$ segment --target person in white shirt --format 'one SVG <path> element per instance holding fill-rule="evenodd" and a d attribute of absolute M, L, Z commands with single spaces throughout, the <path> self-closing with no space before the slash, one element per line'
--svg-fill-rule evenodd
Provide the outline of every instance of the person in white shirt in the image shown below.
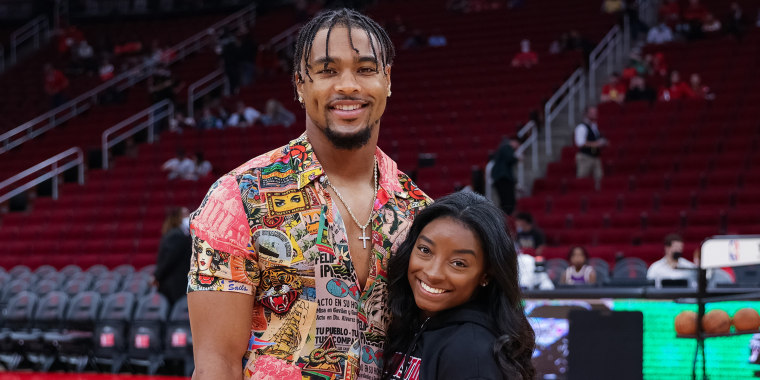
<path fill-rule="evenodd" d="M 180 149 L 175 157 L 168 160 L 162 165 L 162 171 L 168 172 L 168 179 L 171 180 L 176 179 L 195 180 L 195 163 L 190 158 L 186 156 L 184 150 Z"/>
<path fill-rule="evenodd" d="M 664 22 L 660 22 L 657 26 L 651 28 L 647 35 L 647 43 L 654 44 L 662 44 L 667 43 L 673 41 L 673 33 L 669 27 Z"/>
<path fill-rule="evenodd" d="M 684 245 L 681 236 L 677 234 L 670 234 L 666 236 L 664 243 L 664 249 L 665 253 L 663 258 L 653 263 L 649 268 L 647 274 L 647 279 L 654 280 L 656 288 L 662 287 L 662 279 L 686 279 L 691 287 L 696 286 L 697 271 L 695 269 L 696 265 L 690 261 L 682 257 Z"/>
<path fill-rule="evenodd" d="M 204 159 L 204 156 L 202 152 L 195 152 L 195 174 L 196 178 L 203 178 L 209 176 L 212 172 L 213 168 L 210 162 Z"/>
<path fill-rule="evenodd" d="M 236 111 L 230 115 L 227 121 L 227 125 L 234 127 L 246 127 L 253 126 L 256 122 L 261 116 L 261 112 L 250 106 L 246 106 L 242 101 L 238 101 L 236 107 Z"/>

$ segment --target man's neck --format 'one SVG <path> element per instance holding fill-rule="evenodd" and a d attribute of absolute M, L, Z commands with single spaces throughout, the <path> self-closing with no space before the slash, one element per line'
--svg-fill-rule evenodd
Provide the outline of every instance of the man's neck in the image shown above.
<path fill-rule="evenodd" d="M 319 129 L 306 127 L 307 136 L 316 156 L 324 171 L 330 178 L 333 183 L 363 182 L 371 179 L 373 171 L 374 160 L 373 159 L 376 150 L 377 142 L 377 136 L 375 132 L 368 142 L 361 148 L 348 150 L 336 148 Z"/>
<path fill-rule="evenodd" d="M 679 261 L 671 256 L 666 256 L 665 258 L 667 262 L 670 266 L 675 268 L 677 266 L 678 262 Z"/>

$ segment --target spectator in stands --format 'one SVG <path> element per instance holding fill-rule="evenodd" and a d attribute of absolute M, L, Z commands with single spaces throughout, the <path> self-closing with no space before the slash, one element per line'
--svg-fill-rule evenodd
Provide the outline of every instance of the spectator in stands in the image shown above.
<path fill-rule="evenodd" d="M 665 43 L 672 42 L 674 38 L 673 33 L 670 27 L 662 20 L 658 25 L 650 29 L 647 35 L 647 43 L 652 44 L 661 44 Z"/>
<path fill-rule="evenodd" d="M 192 128 L 196 128 L 196 123 L 194 119 L 190 117 L 185 115 L 181 110 L 175 110 L 174 118 L 171 119 L 169 123 L 169 131 L 172 132 L 181 134 L 184 129 Z"/>
<path fill-rule="evenodd" d="M 218 129 L 224 129 L 225 125 L 224 120 L 220 118 L 212 112 L 211 107 L 207 105 L 205 105 L 202 110 L 202 115 L 198 123 L 198 127 L 203 130 Z"/>
<path fill-rule="evenodd" d="M 246 127 L 253 126 L 256 122 L 261 117 L 261 113 L 253 107 L 247 106 L 241 101 L 236 102 L 236 108 L 234 112 L 230 114 L 227 120 L 227 125 L 233 127 Z"/>
<path fill-rule="evenodd" d="M 412 33 L 404 42 L 401 49 L 415 49 L 425 47 L 427 42 L 420 29 L 415 29 Z"/>
<path fill-rule="evenodd" d="M 166 218 L 162 227 L 162 235 L 156 262 L 156 267 L 153 275 L 154 281 L 157 285 L 159 293 L 163 294 L 172 305 L 185 295 L 187 287 L 187 276 L 192 250 L 192 244 L 189 227 L 189 213 L 187 208 L 172 207 L 168 210 Z"/>
<path fill-rule="evenodd" d="M 518 245 L 516 249 L 518 252 L 518 271 L 519 283 L 522 288 L 530 289 L 553 290 L 555 287 L 553 282 L 546 271 L 542 257 L 535 257 L 522 251 Z"/>
<path fill-rule="evenodd" d="M 592 266 L 588 264 L 589 256 L 585 248 L 578 246 L 574 246 L 568 253 L 567 259 L 570 265 L 565 271 L 560 280 L 560 284 L 573 285 L 588 285 L 596 283 L 596 272 Z"/>
<path fill-rule="evenodd" d="M 241 70 L 241 85 L 245 86 L 251 84 L 255 77 L 255 66 L 258 50 L 258 44 L 246 26 L 242 24 L 237 35 L 240 42 L 239 49 L 239 59 Z"/>
<path fill-rule="evenodd" d="M 647 274 L 647 279 L 654 280 L 657 287 L 662 287 L 662 279 L 687 279 L 690 286 L 696 286 L 696 271 L 692 270 L 696 265 L 682 257 L 683 253 L 684 245 L 682 237 L 677 234 L 670 234 L 665 237 L 664 248 L 665 253 L 663 258 L 653 263 L 649 268 Z"/>
<path fill-rule="evenodd" d="M 645 101 L 654 102 L 657 95 L 655 90 L 647 86 L 645 79 L 641 75 L 637 75 L 632 78 L 631 79 L 629 87 L 625 97 L 625 102 Z"/>
<path fill-rule="evenodd" d="M 700 99 L 713 100 L 716 96 L 711 92 L 710 88 L 702 83 L 700 74 L 694 73 L 690 76 L 690 86 L 693 99 Z"/>
<path fill-rule="evenodd" d="M 704 35 L 708 36 L 712 36 L 718 33 L 722 29 L 722 25 L 720 21 L 716 19 L 712 13 L 708 13 L 706 16 L 702 26 L 702 31 Z"/>
<path fill-rule="evenodd" d="M 507 215 L 511 215 L 514 210 L 516 203 L 515 189 L 517 182 L 514 173 L 514 166 L 520 161 L 521 157 L 516 153 L 520 145 L 519 140 L 515 135 L 508 138 L 504 138 L 499 146 L 494 159 L 494 164 L 491 173 L 491 177 L 497 190 L 500 201 L 501 208 Z"/>
<path fill-rule="evenodd" d="M 683 22 L 680 26 L 680 30 L 690 39 L 697 39 L 703 37 L 702 26 L 705 19 L 709 12 L 700 2 L 700 0 L 689 0 L 689 3 L 683 13 Z"/>
<path fill-rule="evenodd" d="M 731 2 L 730 9 L 724 21 L 724 32 L 732 36 L 741 41 L 744 34 L 746 30 L 747 21 L 745 17 L 742 9 L 740 5 L 736 2 Z"/>
<path fill-rule="evenodd" d="M 531 45 L 529 39 L 523 39 L 520 43 L 520 51 L 513 58 L 511 62 L 512 66 L 515 67 L 529 68 L 537 64 L 538 64 L 538 56 L 535 52 L 531 50 Z"/>
<path fill-rule="evenodd" d="M 235 35 L 229 32 L 229 30 L 225 29 L 220 36 L 216 50 L 218 55 L 222 58 L 225 75 L 226 76 L 232 93 L 237 95 L 240 83 L 240 50 L 239 52 L 240 43 Z"/>
<path fill-rule="evenodd" d="M 486 198 L 496 205 L 501 205 L 497 189 L 496 189 L 492 174 L 495 161 L 496 153 L 493 151 L 489 151 L 488 157 L 489 159 L 486 165 L 484 172 L 485 181 L 484 186 L 484 194 Z"/>
<path fill-rule="evenodd" d="M 677 0 L 667 0 L 659 7 L 659 19 L 663 22 L 670 28 L 675 28 L 680 22 L 681 13 L 680 6 Z"/>
<path fill-rule="evenodd" d="M 380 126 L 390 92 L 393 43 L 380 26 L 365 16 L 345 8 L 321 13 L 299 30 L 293 64 L 292 82 L 304 111 L 305 133 L 281 147 L 250 160 L 236 171 L 219 179 L 192 216 L 193 253 L 188 298 L 197 378 L 218 379 L 246 378 L 263 379 L 301 379 L 301 359 L 324 352 L 325 342 L 344 342 L 331 347 L 331 368 L 341 368 L 339 378 L 380 378 L 380 360 L 373 354 L 382 351 L 382 342 L 364 337 L 386 329 L 385 308 L 387 281 L 379 266 L 387 262 L 393 242 L 400 242 L 413 219 L 430 201 L 376 145 Z M 290 361 L 279 355 L 259 355 L 261 342 L 279 352 L 300 351 Z M 361 372 L 350 345 L 373 358 L 361 363 Z M 327 321 L 327 329 L 312 329 L 328 316 L 345 316 L 340 320 Z M 251 331 L 262 331 L 266 342 L 252 338 Z M 297 331 L 312 335 L 308 340 L 290 334 Z M 319 249 L 325 251 L 312 261 L 308 256 Z M 257 131 L 252 139 L 261 139 L 269 131 Z M 355 304 L 351 298 L 364 292 L 365 297 Z M 316 306 L 331 303 L 332 311 Z M 287 326 L 276 324 L 276 320 L 285 321 Z"/>
<path fill-rule="evenodd" d="M 447 46 L 447 40 L 440 30 L 435 30 L 433 34 L 431 34 L 428 38 L 427 45 L 431 47 L 443 47 Z"/>
<path fill-rule="evenodd" d="M 615 102 L 621 104 L 625 101 L 625 97 L 627 89 L 625 83 L 622 82 L 619 73 L 613 73 L 610 77 L 609 81 L 602 88 L 600 100 L 601 103 L 611 102 Z"/>
<path fill-rule="evenodd" d="M 546 243 L 545 235 L 542 230 L 535 226 L 533 218 L 531 214 L 527 212 L 518 212 L 515 217 L 516 237 L 516 242 L 520 248 L 521 251 L 536 256 L 541 256 Z"/>
<path fill-rule="evenodd" d="M 101 82 L 106 82 L 110 80 L 114 77 L 115 73 L 115 69 L 112 63 L 105 57 L 101 62 L 100 66 L 98 70 L 98 74 Z"/>
<path fill-rule="evenodd" d="M 183 86 L 183 84 L 177 81 L 172 75 L 171 71 L 164 64 L 158 64 L 156 68 L 153 70 L 153 74 L 148 81 L 148 88 L 152 103 L 154 104 L 168 99 L 173 103 L 175 102 L 176 94 L 180 91 Z"/>
<path fill-rule="evenodd" d="M 66 28 L 59 34 L 58 43 L 58 51 L 60 55 L 65 55 L 69 53 L 71 49 L 77 45 L 80 41 L 84 40 L 84 35 L 75 25 L 71 25 Z"/>
<path fill-rule="evenodd" d="M 175 157 L 168 160 L 162 165 L 161 171 L 168 172 L 167 178 L 170 180 L 179 179 L 191 180 L 195 179 L 195 163 L 188 157 L 183 149 L 178 149 Z"/>
<path fill-rule="evenodd" d="M 47 63 L 43 66 L 44 76 L 44 87 L 45 93 L 49 96 L 51 108 L 55 108 L 66 102 L 66 99 L 63 92 L 69 87 L 69 80 L 61 71 L 54 68 L 51 63 Z"/>
<path fill-rule="evenodd" d="M 601 10 L 605 13 L 613 15 L 622 13 L 624 11 L 625 7 L 623 0 L 603 0 Z"/>
<path fill-rule="evenodd" d="M 264 126 L 282 125 L 289 128 L 296 120 L 295 115 L 284 107 L 284 105 L 275 99 L 269 99 L 266 104 L 265 113 L 259 119 Z"/>
<path fill-rule="evenodd" d="M 680 80 L 680 73 L 676 70 L 672 70 L 670 77 L 670 82 L 668 86 L 661 88 L 658 95 L 658 99 L 662 101 L 668 101 L 693 98 L 695 97 L 690 85 Z"/>
<path fill-rule="evenodd" d="M 70 66 L 72 73 L 79 74 L 83 72 L 90 75 L 94 74 L 97 70 L 98 66 L 95 58 L 93 49 L 86 40 L 82 40 L 72 47 L 72 57 Z"/>
<path fill-rule="evenodd" d="M 597 122 L 598 112 L 597 108 L 593 106 L 586 107 L 584 120 L 575 127 L 574 134 L 574 138 L 575 144 L 578 149 L 576 156 L 576 172 L 577 178 L 582 178 L 591 176 L 595 179 L 596 189 L 600 188 L 603 175 L 603 170 L 601 158 L 601 148 L 608 146 L 608 141 L 603 137 L 598 128 Z"/>
<path fill-rule="evenodd" d="M 205 159 L 202 152 L 196 152 L 194 156 L 195 176 L 197 179 L 208 178 L 212 173 L 213 168 L 211 163 Z"/>

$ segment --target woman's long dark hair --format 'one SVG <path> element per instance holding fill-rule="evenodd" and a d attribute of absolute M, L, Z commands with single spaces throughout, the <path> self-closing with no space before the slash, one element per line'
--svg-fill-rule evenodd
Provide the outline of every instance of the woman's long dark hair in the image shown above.
<path fill-rule="evenodd" d="M 485 254 L 485 267 L 490 280 L 487 286 L 478 290 L 471 302 L 479 305 L 491 315 L 498 336 L 493 345 L 493 352 L 505 378 L 531 380 L 535 377 L 535 370 L 531 362 L 535 341 L 534 332 L 525 315 L 518 280 L 517 256 L 513 241 L 509 235 L 503 212 L 483 197 L 475 193 L 462 191 L 441 198 L 421 212 L 416 218 L 406 238 L 389 261 L 388 309 L 391 315 L 391 321 L 386 336 L 384 378 L 391 378 L 403 359 L 393 354 L 405 352 L 420 324 L 420 311 L 417 307 L 407 276 L 407 271 L 411 255 L 418 237 L 426 225 L 439 218 L 448 217 L 459 221 L 469 228 L 478 236 Z"/>

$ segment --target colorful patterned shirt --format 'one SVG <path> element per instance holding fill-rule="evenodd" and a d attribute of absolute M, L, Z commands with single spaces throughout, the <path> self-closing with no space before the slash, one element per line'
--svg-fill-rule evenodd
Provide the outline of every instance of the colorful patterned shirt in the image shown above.
<path fill-rule="evenodd" d="M 403 240 L 415 215 L 431 201 L 407 176 L 398 170 L 395 162 L 377 148 L 375 155 L 378 163 L 379 186 L 374 206 L 371 227 L 372 255 L 370 272 L 364 287 L 360 290 L 348 247 L 344 221 L 322 182 L 323 170 L 306 137 L 302 135 L 285 146 L 255 158 L 219 179 L 211 188 L 199 208 L 190 216 L 193 247 L 188 291 L 229 291 L 254 295 L 253 321 L 248 349 L 243 360 L 245 379 L 380 379 L 382 364 L 382 348 L 388 316 L 384 307 L 387 290 L 387 259 Z"/>

